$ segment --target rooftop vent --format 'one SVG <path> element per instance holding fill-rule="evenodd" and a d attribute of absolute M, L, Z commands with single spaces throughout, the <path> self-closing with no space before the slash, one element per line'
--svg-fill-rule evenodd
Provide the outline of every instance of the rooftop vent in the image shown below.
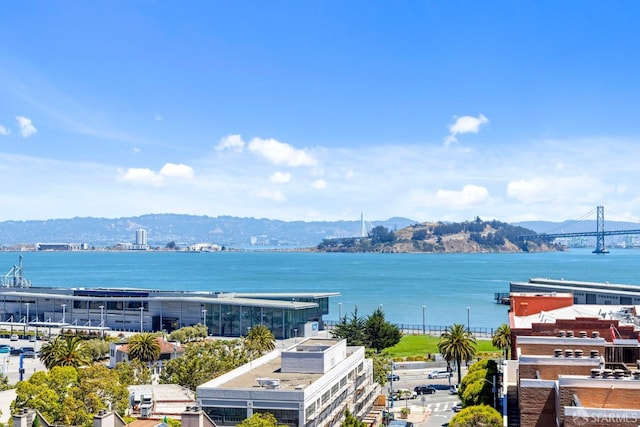
<path fill-rule="evenodd" d="M 580 338 L 586 338 L 587 336 L 587 332 L 585 331 L 580 331 L 579 334 Z"/>
<path fill-rule="evenodd" d="M 555 349 L 554 352 L 554 357 L 561 357 L 563 352 L 562 349 Z"/>
<path fill-rule="evenodd" d="M 602 370 L 602 377 L 605 378 L 609 378 L 612 374 L 612 370 L 610 369 L 606 369 Z"/>
<path fill-rule="evenodd" d="M 599 338 L 600 336 L 600 335 L 599 331 L 592 331 L 591 337 L 594 338 Z"/>
<path fill-rule="evenodd" d="M 573 357 L 573 350 L 571 349 L 565 349 L 564 352 L 565 357 Z"/>
<path fill-rule="evenodd" d="M 625 370 L 621 369 L 615 369 L 613 372 L 614 378 L 623 378 L 625 374 Z"/>
<path fill-rule="evenodd" d="M 635 380 L 640 380 L 640 370 L 634 370 L 632 373 L 632 378 Z"/>
<path fill-rule="evenodd" d="M 562 330 L 559 330 L 558 332 L 558 336 L 561 337 L 566 337 L 566 331 Z"/>
<path fill-rule="evenodd" d="M 594 368 L 595 369 L 591 369 L 591 378 L 599 378 L 601 374 L 601 373 L 600 369 Z"/>
<path fill-rule="evenodd" d="M 599 357 L 599 351 L 597 350 L 590 350 L 590 356 L 591 358 L 595 358 Z"/>
<path fill-rule="evenodd" d="M 574 352 L 575 357 L 577 358 L 581 358 L 583 355 L 583 350 L 579 349 L 575 349 Z"/>
<path fill-rule="evenodd" d="M 567 331 L 566 334 L 567 337 L 572 338 L 574 337 L 574 331 Z"/>

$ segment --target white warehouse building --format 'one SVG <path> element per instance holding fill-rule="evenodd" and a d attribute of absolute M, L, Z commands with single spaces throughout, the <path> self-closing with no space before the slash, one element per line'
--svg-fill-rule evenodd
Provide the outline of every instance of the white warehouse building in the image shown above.
<path fill-rule="evenodd" d="M 262 357 L 199 386 L 196 393 L 198 404 L 218 426 L 234 426 L 255 413 L 270 412 L 277 418 L 278 424 L 299 427 L 321 427 L 339 424 L 343 419 L 347 408 L 360 419 L 369 412 L 380 392 L 380 386 L 373 381 L 373 360 L 365 358 L 365 347 L 347 347 L 346 340 L 317 338 L 309 338 L 285 350 L 275 350 Z"/>

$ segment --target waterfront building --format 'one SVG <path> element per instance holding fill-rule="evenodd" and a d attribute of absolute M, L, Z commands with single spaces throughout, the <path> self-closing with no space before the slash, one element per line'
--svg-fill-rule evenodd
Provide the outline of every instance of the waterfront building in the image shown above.
<path fill-rule="evenodd" d="M 637 398 L 640 388 L 640 345 L 639 341 L 640 323 L 637 306 L 592 305 L 574 304 L 572 294 L 536 293 L 511 293 L 510 323 L 512 334 L 512 360 L 505 362 L 503 388 L 505 410 L 511 426 L 512 418 L 517 418 L 519 426 L 547 426 L 570 427 L 583 425 L 598 426 L 636 426 L 640 415 L 640 402 Z"/>
<path fill-rule="evenodd" d="M 559 280 L 539 278 L 531 278 L 526 282 L 510 282 L 510 293 L 571 293 L 575 304 L 618 305 L 640 305 L 640 286 L 636 285 L 573 281 L 561 279 Z"/>
<path fill-rule="evenodd" d="M 45 328 L 63 328 L 102 331 L 108 330 L 141 332 L 146 331 L 171 331 L 187 326 L 201 324 L 206 326 L 210 335 L 233 337 L 245 336 L 252 327 L 265 324 L 277 339 L 314 336 L 324 329 L 323 315 L 328 314 L 330 297 L 340 295 L 334 292 L 296 293 L 232 293 L 197 291 L 168 291 L 141 289 L 32 287 L 30 282 L 23 277 L 22 257 L 19 264 L 13 266 L 0 285 L 0 327 L 16 332 Z"/>
<path fill-rule="evenodd" d="M 184 356 L 185 348 L 178 344 L 180 343 L 167 341 L 162 337 L 156 337 L 160 350 L 159 358 L 153 364 L 153 368 L 159 372 L 166 361 Z M 115 368 L 118 362 L 130 362 L 128 344 L 127 342 L 110 342 L 109 359 L 108 367 Z"/>
<path fill-rule="evenodd" d="M 296 427 L 321 427 L 340 424 L 347 408 L 360 419 L 372 409 L 381 387 L 373 381 L 373 360 L 365 358 L 365 348 L 361 346 L 353 347 L 347 346 L 346 340 L 314 338 L 308 338 L 284 350 L 275 350 L 262 357 L 199 386 L 196 392 L 199 407 L 219 426 L 234 426 L 255 413 L 270 412 L 277 418 L 278 424 Z"/>

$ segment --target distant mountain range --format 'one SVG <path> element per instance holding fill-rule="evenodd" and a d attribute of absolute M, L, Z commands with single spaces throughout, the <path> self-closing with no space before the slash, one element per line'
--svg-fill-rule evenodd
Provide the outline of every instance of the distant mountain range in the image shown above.
<path fill-rule="evenodd" d="M 296 221 L 290 222 L 268 219 L 245 218 L 226 216 L 212 217 L 175 214 L 150 214 L 140 216 L 111 219 L 105 218 L 81 218 L 0 222 L 0 247 L 6 248 L 21 244 L 30 245 L 37 243 L 83 243 L 97 247 L 108 247 L 123 243 L 135 243 L 136 230 L 141 228 L 147 231 L 148 244 L 153 247 L 164 247 L 170 242 L 183 246 L 201 243 L 214 243 L 231 248 L 270 247 L 304 248 L 318 246 L 324 239 L 360 236 L 362 223 L 358 221 Z M 540 233 L 596 231 L 596 221 L 568 221 L 562 222 L 537 221 L 513 223 Z M 418 222 L 407 218 L 395 217 L 390 219 L 367 222 L 368 231 L 375 226 L 382 226 L 394 232 Z M 627 222 L 606 221 L 605 230 L 640 229 L 640 224 Z M 608 239 L 613 243 L 625 236 L 614 236 Z"/>
<path fill-rule="evenodd" d="M 230 248 L 265 247 L 288 247 L 295 248 L 314 247 L 324 239 L 330 238 L 360 236 L 362 226 L 360 221 L 315 221 L 311 222 L 297 221 L 290 222 L 268 219 L 244 218 L 225 216 L 215 217 L 174 214 L 151 214 L 134 217 L 126 217 L 113 219 L 101 218 L 83 218 L 0 222 L 0 247 L 9 247 L 22 244 L 47 243 L 85 243 L 92 247 L 108 247 L 123 243 L 135 243 L 136 229 L 143 229 L 147 231 L 148 244 L 153 247 L 164 247 L 170 242 L 174 242 L 178 246 L 184 246 L 200 243 L 213 243 Z M 417 221 L 404 218 L 393 218 L 386 220 L 366 222 L 369 231 L 373 226 L 383 226 L 391 230 L 403 228 Z"/>

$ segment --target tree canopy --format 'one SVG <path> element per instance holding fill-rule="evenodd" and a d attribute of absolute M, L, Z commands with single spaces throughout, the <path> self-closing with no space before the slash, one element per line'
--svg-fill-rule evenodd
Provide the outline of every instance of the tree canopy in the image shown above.
<path fill-rule="evenodd" d="M 503 350 L 505 359 L 508 359 L 509 355 L 509 351 L 511 347 L 511 333 L 510 326 L 506 324 L 501 324 L 496 330 L 493 335 L 492 340 L 493 345 Z"/>
<path fill-rule="evenodd" d="M 397 326 L 387 321 L 381 308 L 376 309 L 373 313 L 365 318 L 358 316 L 357 307 L 356 307 L 350 318 L 345 317 L 341 318 L 332 333 L 335 338 L 347 339 L 347 344 L 351 346 L 363 346 L 373 349 L 378 352 L 395 345 L 401 340 L 402 333 Z"/>
<path fill-rule="evenodd" d="M 475 427 L 479 426 L 492 427 L 502 427 L 503 423 L 502 415 L 497 411 L 489 406 L 485 405 L 480 405 L 476 406 L 471 406 L 463 409 L 452 418 L 449 423 L 449 426 L 456 427 Z"/>
<path fill-rule="evenodd" d="M 458 380 L 459 384 L 461 381 L 461 361 L 470 361 L 473 357 L 475 353 L 476 341 L 475 337 L 466 328 L 464 324 L 455 324 L 447 328 L 447 329 L 441 336 L 438 345 L 439 351 L 448 362 L 455 361 L 457 366 Z"/>
<path fill-rule="evenodd" d="M 247 336 L 245 344 L 250 352 L 254 353 L 257 357 L 267 352 L 275 349 L 275 337 L 269 328 L 264 325 L 257 325 L 250 329 Z"/>
<path fill-rule="evenodd" d="M 131 359 L 136 359 L 146 363 L 154 362 L 159 359 L 161 351 L 160 343 L 158 341 L 158 337 L 152 333 L 141 333 L 133 335 L 129 340 L 127 347 L 130 360 Z"/>
<path fill-rule="evenodd" d="M 58 366 L 69 366 L 76 367 L 85 366 L 92 362 L 92 357 L 83 339 L 79 336 L 65 336 L 59 335 L 52 340 L 42 345 L 40 352 L 39 357 L 43 364 L 49 369 Z"/>

